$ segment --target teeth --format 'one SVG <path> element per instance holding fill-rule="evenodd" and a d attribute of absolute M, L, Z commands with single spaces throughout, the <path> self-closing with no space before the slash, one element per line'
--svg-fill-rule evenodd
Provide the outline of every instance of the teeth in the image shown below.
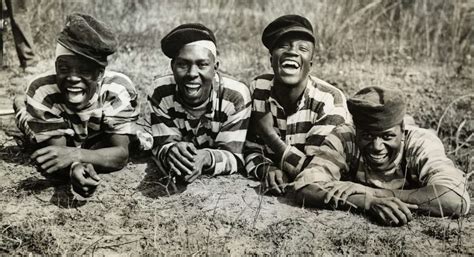
<path fill-rule="evenodd" d="M 300 67 L 298 63 L 295 61 L 289 60 L 285 60 L 282 64 L 282 66 L 290 66 L 294 68 L 298 68 Z"/>
<path fill-rule="evenodd" d="M 75 93 L 81 92 L 84 90 L 81 88 L 67 88 L 67 91 Z"/>
<path fill-rule="evenodd" d="M 200 84 L 186 84 L 186 87 L 193 89 L 198 89 L 200 86 Z"/>

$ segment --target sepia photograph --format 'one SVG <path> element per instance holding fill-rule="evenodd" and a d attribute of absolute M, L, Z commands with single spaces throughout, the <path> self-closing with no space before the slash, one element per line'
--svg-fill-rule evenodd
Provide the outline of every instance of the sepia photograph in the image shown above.
<path fill-rule="evenodd" d="M 0 0 L 0 255 L 84 255 L 95 256 L 178 255 L 195 256 L 380 255 L 385 256 L 474 255 L 474 208 L 471 204 L 474 194 L 474 1 L 468 0 L 53 0 Z"/>

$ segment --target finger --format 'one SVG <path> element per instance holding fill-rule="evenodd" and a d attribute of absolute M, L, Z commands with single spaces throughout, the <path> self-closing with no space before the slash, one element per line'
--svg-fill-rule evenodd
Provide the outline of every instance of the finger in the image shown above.
<path fill-rule="evenodd" d="M 374 208 L 374 211 L 376 216 L 381 222 L 382 223 L 388 225 L 389 225 L 390 222 L 388 221 L 386 216 L 382 210 L 378 206 Z"/>
<path fill-rule="evenodd" d="M 335 188 L 331 188 L 326 194 L 325 198 L 324 203 L 326 203 L 326 204 L 330 202 L 336 192 L 337 192 L 338 188 L 337 187 Z"/>
<path fill-rule="evenodd" d="M 185 157 L 185 160 L 186 158 L 188 162 L 192 162 L 194 158 L 194 154 L 187 149 L 189 149 L 188 146 L 184 146 L 186 147 L 179 147 L 177 148 L 178 152 L 178 155 Z"/>
<path fill-rule="evenodd" d="M 278 194 L 281 194 L 281 191 L 275 181 L 275 177 L 274 173 L 269 173 L 268 179 L 268 183 L 270 187 L 270 192 Z"/>
<path fill-rule="evenodd" d="M 40 149 L 39 149 L 34 152 L 31 156 L 31 158 L 35 159 L 39 156 L 43 155 L 49 152 L 51 148 L 49 147 L 45 147 Z"/>
<path fill-rule="evenodd" d="M 187 145 L 187 149 L 192 155 L 196 155 L 197 154 L 197 150 L 195 146 L 193 145 L 195 144 L 191 144 L 191 143 Z"/>
<path fill-rule="evenodd" d="M 343 192 L 340 197 L 340 201 L 341 201 L 344 203 L 342 204 L 346 204 L 348 197 L 354 193 L 353 190 L 352 190 L 349 188 Z"/>
<path fill-rule="evenodd" d="M 85 168 L 85 170 L 90 177 L 96 181 L 99 181 L 100 179 L 100 178 L 96 172 L 92 164 L 87 164 Z"/>
<path fill-rule="evenodd" d="M 169 157 L 174 165 L 175 169 L 178 169 L 180 173 L 184 173 L 183 172 L 189 175 L 192 174 L 193 165 L 191 165 L 191 168 L 188 167 L 181 162 L 182 161 L 178 159 L 173 155 Z"/>
<path fill-rule="evenodd" d="M 401 206 L 397 204 L 393 203 L 392 203 L 388 205 L 391 209 L 393 214 L 394 214 L 401 223 L 397 224 L 399 225 L 403 225 L 406 224 L 409 220 L 409 219 L 401 209 Z M 411 216 L 411 213 L 410 214 Z"/>
<path fill-rule="evenodd" d="M 402 203 L 398 204 L 399 210 L 403 212 L 407 219 L 407 221 L 409 221 L 413 220 L 413 217 L 408 205 L 410 205 L 400 201 Z"/>
<path fill-rule="evenodd" d="M 199 172 L 196 171 L 196 172 L 192 174 L 185 177 L 185 181 L 189 183 L 191 183 L 195 181 L 199 176 Z"/>
<path fill-rule="evenodd" d="M 43 164 L 43 163 L 52 159 L 55 159 L 56 157 L 56 155 L 51 152 L 48 152 L 35 158 L 35 161 L 39 164 Z"/>
<path fill-rule="evenodd" d="M 347 190 L 348 186 L 346 185 L 341 185 L 343 186 L 339 187 L 339 190 L 335 193 L 333 198 L 334 198 L 336 202 L 341 201 L 341 197 L 343 193 Z"/>
<path fill-rule="evenodd" d="M 176 168 L 172 162 L 169 163 L 169 164 L 171 172 L 175 174 L 173 175 L 180 176 L 182 175 L 180 171 Z"/>
<path fill-rule="evenodd" d="M 385 220 L 389 222 L 389 223 L 386 224 L 399 224 L 400 221 L 399 220 L 392 212 L 392 210 L 388 207 L 384 206 L 380 206 L 380 208 L 383 212 L 386 218 L 387 217 L 389 218 Z"/>
<path fill-rule="evenodd" d="M 187 159 L 189 158 L 183 155 L 178 151 L 179 152 L 172 152 L 170 155 L 170 159 L 171 159 L 176 163 L 178 163 L 187 167 L 188 170 L 192 171 L 194 168 L 194 158 L 193 156 L 188 154 L 188 156 L 191 156 L 191 159 Z"/>
<path fill-rule="evenodd" d="M 40 165 L 41 169 L 45 171 L 49 174 L 57 170 L 57 168 L 55 167 L 57 163 L 57 160 L 54 159 Z"/>
<path fill-rule="evenodd" d="M 285 191 L 284 188 L 285 190 L 285 184 L 283 180 L 283 176 L 282 173 L 278 172 L 277 174 L 276 172 L 275 179 L 276 183 L 282 193 L 286 192 Z"/>

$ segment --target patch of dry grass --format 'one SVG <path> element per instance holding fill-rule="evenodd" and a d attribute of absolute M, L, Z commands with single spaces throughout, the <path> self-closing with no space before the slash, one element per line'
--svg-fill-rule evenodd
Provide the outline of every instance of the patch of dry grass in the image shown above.
<path fill-rule="evenodd" d="M 117 254 L 211 254 L 215 255 L 272 254 L 395 254 L 400 255 L 427 254 L 474 254 L 474 222 L 471 214 L 457 220 L 419 216 L 407 226 L 399 228 L 380 227 L 363 216 L 340 211 L 305 209 L 295 206 L 287 199 L 258 195 L 257 183 L 237 175 L 199 180 L 181 193 L 169 196 L 157 182 L 158 178 L 151 163 L 142 159 L 133 159 L 123 171 L 101 175 L 102 183 L 93 197 L 85 201 L 72 196 L 68 185 L 42 178 L 29 163 L 27 154 L 21 152 L 10 137 L 3 133 L 14 126 L 11 119 L 1 118 L 0 126 L 0 252 L 11 254 L 39 253 L 44 254 Z M 247 83 L 256 75 L 270 71 L 269 56 L 260 41 L 260 34 L 266 24 L 281 14 L 292 13 L 303 14 L 316 24 L 320 39 L 317 60 L 312 71 L 317 76 L 334 84 L 350 95 L 364 86 L 381 85 L 403 89 L 409 99 L 409 111 L 421 126 L 437 130 L 451 158 L 467 173 L 472 172 L 473 157 L 473 66 L 469 56 L 472 49 L 470 20 L 472 11 L 468 1 L 336 1 L 270 0 L 265 2 L 237 0 L 225 1 L 211 0 L 185 1 L 57 0 L 41 0 L 31 17 L 40 56 L 48 59 L 41 68 L 51 68 L 55 33 L 61 28 L 66 12 L 85 11 L 95 14 L 113 26 L 120 35 L 120 51 L 112 57 L 110 68 L 128 74 L 139 89 L 141 102 L 155 77 L 169 72 L 169 61 L 160 51 L 159 41 L 164 34 L 180 23 L 198 21 L 214 29 L 219 42 L 221 65 L 224 71 Z M 11 95 L 15 95 L 26 81 L 21 72 L 12 68 L 0 71 L 0 85 Z M 16 59 L 10 40 L 7 46 L 9 64 L 14 68 Z M 469 192 L 473 195 L 474 187 L 470 186 Z"/>

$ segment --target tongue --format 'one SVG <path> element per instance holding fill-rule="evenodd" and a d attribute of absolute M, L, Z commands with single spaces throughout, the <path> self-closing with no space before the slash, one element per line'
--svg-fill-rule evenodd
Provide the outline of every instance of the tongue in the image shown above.
<path fill-rule="evenodd" d="M 75 92 L 70 92 L 69 90 L 68 94 L 68 98 L 69 102 L 74 103 L 82 103 L 85 99 L 85 93 L 83 91 Z"/>

